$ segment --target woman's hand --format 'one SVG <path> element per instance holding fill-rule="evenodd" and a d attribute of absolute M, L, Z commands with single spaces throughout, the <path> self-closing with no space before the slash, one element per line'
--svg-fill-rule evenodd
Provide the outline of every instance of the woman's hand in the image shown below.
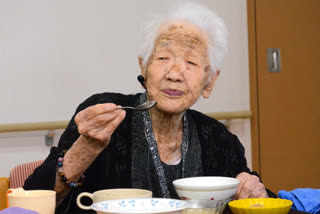
<path fill-rule="evenodd" d="M 238 174 L 236 178 L 240 180 L 237 191 L 235 195 L 235 199 L 252 198 L 268 198 L 268 196 L 265 188 L 263 184 L 262 184 L 257 176 L 249 174 L 245 172 L 241 172 L 243 173 Z"/>
<path fill-rule="evenodd" d="M 96 158 L 105 147 L 109 144 L 111 136 L 115 130 L 124 119 L 126 114 L 124 110 L 117 110 L 117 106 L 112 103 L 106 103 L 104 104 L 98 104 L 87 108 L 81 111 L 76 115 L 74 120 L 77 125 L 80 136 L 74 143 L 65 155 L 64 158 L 63 170 L 66 176 L 69 181 L 77 181 L 80 177 Z M 56 177 L 55 190 L 57 194 L 57 205 L 59 205 L 69 193 L 70 189 L 66 183 L 62 181 L 58 171 Z"/>
<path fill-rule="evenodd" d="M 126 114 L 124 110 L 118 110 L 115 108 L 119 107 L 112 103 L 106 103 L 104 104 L 98 104 L 87 108 L 81 111 L 77 114 L 75 118 L 75 122 L 78 127 L 78 131 L 80 135 L 85 137 L 87 141 L 91 143 L 94 142 L 95 146 L 103 148 L 107 146 L 114 131 L 124 119 Z"/>

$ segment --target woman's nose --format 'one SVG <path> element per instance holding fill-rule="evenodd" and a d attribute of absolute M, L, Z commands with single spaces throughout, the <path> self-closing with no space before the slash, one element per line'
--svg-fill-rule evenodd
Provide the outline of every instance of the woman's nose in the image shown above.
<path fill-rule="evenodd" d="M 179 60 L 174 60 L 174 61 L 171 66 L 168 70 L 166 76 L 169 79 L 173 81 L 179 81 L 183 79 L 183 75 L 185 68 L 183 61 L 178 59 Z"/>

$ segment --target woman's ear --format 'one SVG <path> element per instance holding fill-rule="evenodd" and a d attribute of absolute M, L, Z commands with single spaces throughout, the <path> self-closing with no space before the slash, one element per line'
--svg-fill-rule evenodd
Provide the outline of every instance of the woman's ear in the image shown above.
<path fill-rule="evenodd" d="M 144 75 L 144 71 L 143 58 L 139 57 L 138 57 L 140 69 L 141 71 L 141 75 Z"/>
<path fill-rule="evenodd" d="M 209 77 L 209 81 L 208 82 L 205 86 L 202 91 L 202 97 L 206 99 L 210 97 L 212 91 L 216 81 L 220 73 L 220 70 L 216 70 L 216 72 Z"/>

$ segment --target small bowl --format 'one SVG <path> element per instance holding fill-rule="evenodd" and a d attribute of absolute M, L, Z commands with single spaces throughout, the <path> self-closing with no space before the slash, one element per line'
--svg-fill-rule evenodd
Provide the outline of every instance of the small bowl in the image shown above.
<path fill-rule="evenodd" d="M 233 196 L 236 192 L 239 181 L 238 179 L 227 177 L 211 177 L 193 177 L 180 179 L 173 181 L 173 184 L 179 197 L 183 200 L 187 200 L 190 204 L 189 208 L 184 212 L 185 214 L 198 213 L 213 213 L 218 214 L 222 213 L 224 209 L 226 204 L 231 200 Z"/>
<path fill-rule="evenodd" d="M 228 177 L 213 177 L 207 176 L 209 177 L 193 177 L 180 179 L 173 181 L 173 184 L 179 197 L 184 200 L 225 200 L 232 199 L 232 196 L 236 193 L 237 187 L 239 183 L 239 180 L 234 178 Z"/>
<path fill-rule="evenodd" d="M 251 199 L 242 199 L 231 201 L 228 203 L 233 214 L 286 214 L 289 212 L 292 205 L 292 201 L 284 199 L 266 198 L 253 198 Z"/>
<path fill-rule="evenodd" d="M 126 199 L 114 200 L 104 201 L 95 203 L 90 207 L 94 210 L 99 214 L 113 213 L 114 214 L 172 214 L 181 214 L 184 209 L 188 208 L 189 204 L 188 202 L 179 200 L 172 199 L 156 198 L 136 198 L 134 199 Z"/>

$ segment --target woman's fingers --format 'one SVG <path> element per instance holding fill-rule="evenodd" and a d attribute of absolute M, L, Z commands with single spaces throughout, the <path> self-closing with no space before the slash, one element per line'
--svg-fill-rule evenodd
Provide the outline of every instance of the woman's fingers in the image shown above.
<path fill-rule="evenodd" d="M 120 124 L 123 120 L 125 118 L 126 112 L 125 110 L 121 110 L 121 111 L 117 116 L 116 118 L 111 121 L 110 122 L 107 126 L 106 125 L 102 132 L 99 133 L 105 134 L 101 136 L 104 138 L 105 138 L 105 140 L 109 141 L 111 137 L 111 136 L 115 130 Z"/>
<path fill-rule="evenodd" d="M 107 126 L 110 121 L 114 120 L 121 111 L 119 110 L 114 110 L 116 111 L 105 113 L 104 113 L 97 115 L 94 117 L 90 119 L 88 119 L 85 117 L 79 117 L 75 119 L 76 123 L 78 127 L 78 132 L 83 135 L 85 135 L 89 134 L 90 131 L 95 130 L 99 131 L 100 130 L 104 129 L 104 126 Z"/>
<path fill-rule="evenodd" d="M 244 185 L 245 184 L 248 177 L 247 178 L 246 173 L 240 173 L 236 178 L 240 180 L 236 193 L 234 197 L 235 199 L 239 199 L 240 197 L 240 193 L 242 193 L 242 189 Z"/>
<path fill-rule="evenodd" d="M 123 120 L 125 116 L 125 111 L 121 110 L 118 110 L 116 105 L 112 103 L 107 103 L 105 104 L 98 104 L 87 108 L 77 114 L 75 118 L 75 121 L 78 127 L 78 131 L 80 135 L 83 135 L 99 141 L 104 143 L 107 145 L 113 132 Z"/>
<path fill-rule="evenodd" d="M 107 103 L 103 104 L 97 104 L 93 106 L 91 106 L 81 111 L 77 114 L 75 119 L 82 120 L 90 120 L 100 114 L 111 112 L 115 110 L 116 110 L 117 106 L 115 104 L 111 103 Z"/>
<path fill-rule="evenodd" d="M 236 193 L 235 196 L 236 199 L 251 198 L 257 198 L 268 197 L 264 185 L 262 184 L 257 176 L 253 175 L 243 172 L 244 173 L 240 173 L 236 178 L 240 180 L 240 182 Z"/>
<path fill-rule="evenodd" d="M 259 186 L 258 184 L 252 196 L 249 197 L 253 198 L 269 198 L 269 197 L 266 191 L 265 187 L 261 182 Z"/>
<path fill-rule="evenodd" d="M 114 110 L 114 111 L 102 113 L 97 115 L 89 120 L 86 120 L 86 119 L 81 123 L 84 125 L 88 128 L 92 129 L 97 128 L 97 129 L 102 128 L 106 125 L 111 121 L 115 119 L 121 111 L 122 110 Z"/>

